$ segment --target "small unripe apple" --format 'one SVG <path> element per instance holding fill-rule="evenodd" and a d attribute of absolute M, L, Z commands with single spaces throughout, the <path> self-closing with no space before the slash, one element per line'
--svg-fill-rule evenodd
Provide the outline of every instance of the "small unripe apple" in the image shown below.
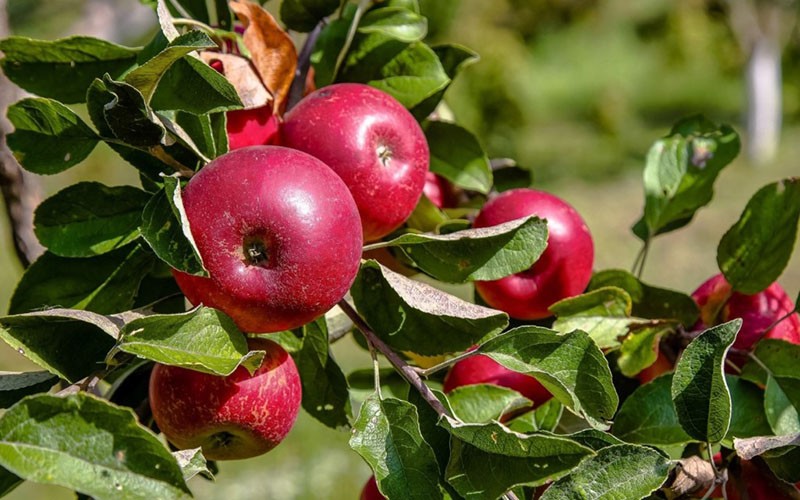
<path fill-rule="evenodd" d="M 477 228 L 493 226 L 526 216 L 535 215 L 546 220 L 549 233 L 547 247 L 537 262 L 528 270 L 494 281 L 480 281 L 475 284 L 477 291 L 486 303 L 492 307 L 506 312 L 513 318 L 527 320 L 543 319 L 552 315 L 548 309 L 555 302 L 582 293 L 590 281 L 594 256 L 594 245 L 589 229 L 577 211 L 565 201 L 547 192 L 525 188 L 520 188 L 507 191 L 489 200 L 480 211 L 473 225 Z"/>
<path fill-rule="evenodd" d="M 552 394 L 545 388 L 532 376 L 509 370 L 486 355 L 477 354 L 458 361 L 451 368 L 444 380 L 443 391 L 447 393 L 459 387 L 477 384 L 492 384 L 514 390 L 533 402 L 534 408 L 543 404 L 552 398 Z"/>
<path fill-rule="evenodd" d="M 266 354 L 259 368 L 252 375 L 241 365 L 230 376 L 222 377 L 178 367 L 156 364 L 150 377 L 149 398 L 153 416 L 159 428 L 171 443 L 180 449 L 201 447 L 205 458 L 212 460 L 244 459 L 263 454 L 278 445 L 293 427 L 301 402 L 301 382 L 294 362 L 284 349 L 274 342 L 261 338 L 251 338 L 248 343 L 250 350 L 264 350 Z"/>
<path fill-rule="evenodd" d="M 364 84 L 344 83 L 320 88 L 304 98 L 285 115 L 281 133 L 281 144 L 310 153 L 330 166 L 344 181 L 352 193 L 361 216 L 365 242 L 377 240 L 402 225 L 413 211 L 422 193 L 429 164 L 429 150 L 423 131 L 412 115 L 397 101 L 386 93 Z"/>
<path fill-rule="evenodd" d="M 776 281 L 762 291 L 752 295 L 747 295 L 734 291 L 721 273 L 712 277 L 699 286 L 692 295 L 700 310 L 700 319 L 694 329 L 705 329 L 738 318 L 742 318 L 742 325 L 733 344 L 733 349 L 746 350 L 752 349 L 755 343 L 762 338 L 780 339 L 796 344 L 800 344 L 800 317 L 795 312 L 766 331 L 774 323 L 794 310 L 794 303 L 782 287 Z"/>
<path fill-rule="evenodd" d="M 197 276 L 177 271 L 173 273 L 180 288 L 192 304 L 202 304 L 222 310 L 245 332 L 265 333 L 291 329 L 309 322 L 323 314 L 344 297 L 358 272 L 362 248 L 362 233 L 358 212 L 348 189 L 337 175 L 319 160 L 303 152 L 277 146 L 254 146 L 233 151 L 215 159 L 193 176 L 183 191 L 183 202 L 193 238 L 210 277 Z"/>
<path fill-rule="evenodd" d="M 365 484 L 361 492 L 360 500 L 386 500 L 386 497 L 379 491 L 376 480 L 373 474 Z"/>

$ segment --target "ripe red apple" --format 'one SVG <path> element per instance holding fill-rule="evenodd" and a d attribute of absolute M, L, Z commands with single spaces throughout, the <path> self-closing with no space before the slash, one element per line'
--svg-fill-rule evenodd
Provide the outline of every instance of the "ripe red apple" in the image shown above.
<path fill-rule="evenodd" d="M 547 220 L 549 234 L 547 248 L 536 263 L 528 270 L 494 281 L 476 282 L 476 290 L 488 305 L 501 310 L 518 319 L 533 320 L 552 316 L 548 309 L 556 301 L 582 293 L 588 284 L 592 273 L 594 250 L 592 237 L 584 221 L 575 209 L 563 200 L 547 192 L 524 188 L 507 191 L 489 200 L 480 211 L 473 225 L 477 228 L 492 226 L 530 215 L 535 215 Z"/>
<path fill-rule="evenodd" d="M 178 285 L 192 304 L 202 304 L 222 310 L 245 332 L 274 332 L 298 327 L 325 313 L 346 294 L 358 271 L 362 247 L 361 227 L 355 203 L 343 182 L 322 162 L 302 152 L 278 146 L 254 146 L 233 151 L 215 159 L 193 176 L 183 191 L 183 201 L 191 232 L 209 275 L 202 277 L 174 271 Z"/>
<path fill-rule="evenodd" d="M 272 105 L 268 105 L 256 108 L 230 111 L 226 113 L 226 128 L 229 144 L 229 151 L 253 145 L 278 145 L 279 120 L 272 113 Z"/>
<path fill-rule="evenodd" d="M 533 401 L 534 408 L 543 404 L 552 398 L 552 394 L 546 389 L 532 376 L 509 370 L 486 355 L 479 354 L 468 357 L 457 362 L 453 365 L 445 378 L 443 387 L 445 394 L 459 387 L 477 384 L 491 384 L 511 389 L 516 391 L 529 400 Z"/>
<path fill-rule="evenodd" d="M 286 436 L 294 424 L 301 402 L 301 382 L 294 362 L 284 349 L 274 342 L 261 338 L 251 338 L 248 343 L 250 350 L 265 350 L 266 354 L 260 366 L 252 375 L 243 367 L 239 367 L 229 376 L 221 377 L 178 367 L 156 364 L 150 377 L 149 398 L 154 418 L 159 428 L 171 443 L 180 449 L 201 447 L 205 458 L 212 460 L 244 459 L 262 454 L 278 445 Z"/>
<path fill-rule="evenodd" d="M 732 347 L 741 350 L 750 350 L 759 339 L 764 338 L 780 339 L 800 345 L 800 316 L 793 314 L 765 332 L 776 321 L 794 310 L 794 303 L 782 287 L 776 282 L 760 292 L 752 295 L 747 295 L 734 291 L 721 273 L 712 277 L 698 287 L 692 295 L 700 310 L 700 319 L 695 326 L 696 329 L 703 329 L 738 318 L 742 318 L 742 326 Z"/>
<path fill-rule="evenodd" d="M 725 486 L 728 500 L 738 500 L 742 499 L 753 500 L 767 500 L 800 499 L 800 492 L 796 486 L 784 482 L 775 476 L 764 463 L 756 461 L 739 460 L 737 464 L 729 468 L 729 479 Z"/>
<path fill-rule="evenodd" d="M 387 498 L 379 491 L 376 480 L 374 475 L 369 478 L 361 491 L 360 500 L 384 500 Z"/>
<path fill-rule="evenodd" d="M 436 206 L 441 209 L 448 208 L 452 208 L 458 206 L 458 201 L 452 185 L 448 180 L 430 171 L 426 173 L 423 192 L 428 199 Z"/>
<path fill-rule="evenodd" d="M 281 144 L 304 151 L 318 158 L 331 167 L 344 181 L 352 193 L 361 216 L 365 242 L 377 240 L 400 226 L 409 217 L 421 196 L 429 163 L 429 151 L 424 133 L 412 115 L 398 102 L 386 93 L 366 85 L 353 83 L 342 83 L 321 88 L 305 97 L 285 115 L 281 133 Z"/>

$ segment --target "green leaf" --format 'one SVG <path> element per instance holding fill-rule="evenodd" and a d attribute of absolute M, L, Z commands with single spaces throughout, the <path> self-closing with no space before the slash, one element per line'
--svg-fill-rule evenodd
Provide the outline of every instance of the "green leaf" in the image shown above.
<path fill-rule="evenodd" d="M 182 203 L 180 185 L 177 179 L 173 177 L 163 177 L 164 189 L 154 194 L 143 210 L 141 232 L 143 237 L 159 258 L 174 268 L 194 275 L 207 276 L 199 252 L 196 248 Z"/>
<path fill-rule="evenodd" d="M 627 442 L 657 445 L 669 445 L 682 444 L 692 441 L 692 437 L 687 434 L 681 426 L 672 401 L 671 390 L 673 375 L 669 374 L 657 378 L 651 382 L 640 386 L 625 400 L 615 418 L 612 431 L 615 436 Z"/>
<path fill-rule="evenodd" d="M 427 19 L 418 13 L 401 7 L 385 7 L 371 10 L 362 17 L 358 27 L 359 33 L 378 33 L 405 42 L 412 42 L 421 41 L 427 33 Z"/>
<path fill-rule="evenodd" d="M 586 419 L 593 427 L 604 429 L 616 410 L 619 400 L 613 385 L 611 372 L 607 361 L 602 352 L 585 332 L 579 331 L 563 334 L 537 326 L 521 326 L 496 337 L 482 344 L 477 350 L 509 369 L 533 376 L 559 400 L 576 414 Z"/>
<path fill-rule="evenodd" d="M 112 139 L 117 139 L 133 147 L 145 149 L 160 146 L 166 135 L 166 131 L 163 126 L 157 122 L 151 109 L 138 89 L 126 83 L 112 80 L 109 75 L 105 75 L 102 80 L 96 79 L 89 88 L 87 96 L 87 104 L 90 115 L 94 124 L 103 135 L 110 134 Z"/>
<path fill-rule="evenodd" d="M 724 438 L 728 431 L 731 419 L 731 395 L 724 376 L 724 363 L 725 357 L 741 326 L 742 320 L 736 319 L 704 331 L 689 344 L 678 361 L 672 383 L 671 393 L 679 421 L 686 432 L 695 439 L 708 443 L 718 443 Z"/>
<path fill-rule="evenodd" d="M 756 348 L 753 354 L 758 361 L 758 365 L 766 371 L 766 387 L 764 399 L 764 407 L 768 421 L 774 433 L 779 434 L 787 434 L 800 432 L 800 419 L 797 414 L 800 409 L 800 375 L 797 371 L 797 361 L 800 357 L 800 346 L 783 340 L 771 339 L 763 339 L 757 343 Z"/>
<path fill-rule="evenodd" d="M 670 463 L 662 454 L 650 448 L 629 444 L 621 444 L 604 448 L 580 464 L 572 473 L 550 485 L 542 496 L 542 500 L 583 499 L 623 500 L 647 497 L 661 486 L 667 478 L 670 470 Z"/>
<path fill-rule="evenodd" d="M 198 30 L 192 30 L 171 41 L 166 48 L 143 64 L 125 75 L 124 81 L 139 90 L 148 104 L 151 100 L 162 77 L 176 61 L 194 51 L 203 49 L 216 48 L 216 44 L 203 32 Z"/>
<path fill-rule="evenodd" d="M 388 37 L 380 33 L 358 34 L 352 44 L 336 81 L 341 82 L 355 82 L 366 83 L 391 95 L 407 108 L 411 109 L 446 87 L 450 80 L 447 76 L 438 58 L 431 48 L 421 42 L 407 43 Z"/>
<path fill-rule="evenodd" d="M 372 260 L 363 263 L 351 291 L 356 308 L 379 337 L 394 348 L 424 355 L 434 355 L 465 350 L 482 338 L 502 331 L 508 325 L 508 317 L 505 313 L 466 302 L 423 283 L 412 280 L 389 270 Z"/>
<path fill-rule="evenodd" d="M 140 281 L 153 265 L 154 260 L 152 255 L 136 244 L 132 244 L 117 250 L 93 257 L 85 258 L 70 258 L 60 257 L 48 252 L 39 257 L 24 273 L 13 294 L 9 306 L 9 313 L 14 314 L 38 310 L 47 307 L 60 307 L 86 310 L 102 314 L 121 312 L 131 308 Z"/>
<path fill-rule="evenodd" d="M 241 100 L 232 84 L 222 75 L 199 59 L 192 57 L 185 57 L 176 61 L 162 77 L 150 103 L 154 110 L 178 110 L 200 115 L 238 109 L 243 107 Z"/>
<path fill-rule="evenodd" d="M 771 432 L 777 435 L 786 435 L 800 432 L 800 416 L 797 405 L 800 404 L 800 382 L 795 379 L 783 379 L 779 382 L 775 377 L 769 376 L 767 382 L 764 394 L 763 407 Z"/>
<path fill-rule="evenodd" d="M 189 142 L 197 149 L 199 154 L 208 158 L 214 158 L 228 151 L 227 137 L 225 127 L 226 119 L 224 113 L 219 113 L 208 115 L 196 115 L 178 110 L 174 115 L 174 126 L 178 127 L 182 130 Z"/>
<path fill-rule="evenodd" d="M 317 23 L 336 11 L 342 2 L 342 0 L 284 0 L 280 6 L 280 17 L 284 24 L 290 29 L 302 32 L 307 32 L 312 30 Z"/>
<path fill-rule="evenodd" d="M 452 435 L 451 446 L 451 457 L 446 470 L 446 479 L 462 497 L 472 500 L 493 500 L 512 487 L 519 485 L 535 485 L 567 473 L 579 464 L 584 458 L 593 454 L 591 450 L 565 437 L 543 433 L 530 435 L 515 433 L 498 423 L 478 424 L 461 424 L 449 418 L 441 422 Z"/>
<path fill-rule="evenodd" d="M 177 463 L 163 444 L 148 430 L 138 424 L 132 410 L 113 405 L 83 392 L 65 397 L 39 395 L 26 398 L 7 411 L 0 420 L 0 465 L 22 478 L 35 482 L 63 486 L 100 499 L 137 498 L 187 498 L 191 496 Z"/>
<path fill-rule="evenodd" d="M 251 372 L 259 367 L 263 358 L 263 352 L 257 350 L 249 354 L 246 339 L 228 316 L 218 310 L 201 306 L 185 313 L 166 315 L 152 315 L 131 321 L 122 328 L 117 348 L 122 351 L 166 365 L 178 366 L 201 372 L 222 376 L 230 375 L 238 366 L 243 365 Z"/>
<path fill-rule="evenodd" d="M 201 448 L 195 448 L 193 449 L 181 450 L 173 452 L 172 454 L 181 469 L 183 477 L 186 481 L 199 474 L 208 478 L 213 478 L 213 474 L 209 469 L 207 462 L 201 451 Z"/>
<path fill-rule="evenodd" d="M 61 309 L 53 309 L 40 312 L 0 317 L 0 338 L 19 353 L 51 373 L 70 382 L 75 382 L 104 366 L 103 362 L 106 355 L 113 346 L 119 331 L 115 323 L 104 316 L 86 311 Z"/>
<path fill-rule="evenodd" d="M 658 346 L 661 336 L 674 330 L 674 324 L 656 324 L 654 325 L 638 325 L 632 332 L 623 342 L 620 349 L 620 355 L 617 361 L 619 367 L 622 374 L 629 377 L 633 377 L 640 372 L 654 363 L 657 358 L 657 352 Z"/>
<path fill-rule="evenodd" d="M 430 151 L 430 171 L 442 176 L 455 185 L 465 189 L 486 194 L 491 190 L 493 181 L 488 157 L 474 135 L 464 128 L 453 123 L 441 121 L 426 121 L 423 126 Z"/>
<path fill-rule="evenodd" d="M 96 182 L 82 182 L 68 187 L 46 200 L 37 207 L 34 220 L 35 232 L 40 242 L 54 254 L 64 257 L 89 257 L 109 252 L 125 245 L 139 237 L 139 226 L 142 211 L 149 197 L 144 191 L 130 186 L 108 187 Z"/>
<path fill-rule="evenodd" d="M 381 493 L 390 498 L 427 499 L 436 499 L 441 498 L 438 485 L 439 472 L 434 452 L 421 436 L 417 408 L 408 402 L 392 398 L 382 399 L 376 394 L 372 394 L 364 401 L 358 415 L 349 444 L 369 465 L 373 471 Z"/>
<path fill-rule="evenodd" d="M 352 4 L 346 4 L 343 16 L 333 20 L 323 28 L 314 47 L 310 60 L 314 68 L 314 79 L 317 89 L 333 83 L 337 60 L 344 49 L 350 27 L 354 20 L 356 6 Z M 289 2 L 282 2 L 282 8 Z"/>
<path fill-rule="evenodd" d="M 71 110 L 57 101 L 44 98 L 26 98 L 10 106 L 7 115 L 9 120 L 13 123 L 15 130 L 7 139 L 9 148 L 13 151 L 16 158 L 25 169 L 35 173 L 48 175 L 61 172 L 83 161 L 92 151 L 99 141 L 99 137 Z"/>
<path fill-rule="evenodd" d="M 671 290 L 655 287 L 642 282 L 628 271 L 612 269 L 597 272 L 593 276 L 588 287 L 589 291 L 610 286 L 621 288 L 627 292 L 632 302 L 632 316 L 650 319 L 675 319 L 681 324 L 687 326 L 694 325 L 699 316 L 699 310 L 694 300 L 687 294 Z"/>
<path fill-rule="evenodd" d="M 800 218 L 800 177 L 784 179 L 761 188 L 749 201 L 738 221 L 726 232 L 719 244 L 717 251 L 717 261 L 727 281 L 732 285 L 733 289 L 744 294 L 755 294 L 765 289 L 778 278 L 785 268 L 792 254 L 797 235 Z"/>
<path fill-rule="evenodd" d="M 347 379 L 329 350 L 328 330 L 326 320 L 322 317 L 302 327 L 303 337 L 302 348 L 292 355 L 299 372 L 302 384 L 302 405 L 306 412 L 327 426 L 335 429 L 349 428 L 352 413 Z"/>
<path fill-rule="evenodd" d="M 648 154 L 644 171 L 645 202 L 644 215 L 634 228 L 634 233 L 645 241 L 659 234 L 677 229 L 689 223 L 697 210 L 707 204 L 713 196 L 713 185 L 718 175 L 739 153 L 740 143 L 738 134 L 728 125 L 717 125 L 700 116 L 694 116 L 683 120 L 675 125 L 669 135 L 655 143 Z"/>
<path fill-rule="evenodd" d="M 531 433 L 541 431 L 553 432 L 556 428 L 561 418 L 563 411 L 563 405 L 556 399 L 551 399 L 533 410 L 525 413 L 509 421 L 507 425 L 511 430 L 522 433 Z"/>
<path fill-rule="evenodd" d="M 29 395 L 47 391 L 57 382 L 58 378 L 47 371 L 35 371 L 31 372 L 0 372 L 0 408 L 8 408 L 24 397 Z M 0 319 L 0 325 L 2 325 L 2 319 Z"/>
<path fill-rule="evenodd" d="M 462 68 L 466 67 L 478 61 L 479 57 L 477 53 L 466 47 L 454 44 L 445 44 L 432 47 L 434 52 L 439 59 L 446 74 L 452 82 L 455 78 Z M 418 121 L 422 121 L 434 111 L 443 97 L 450 84 L 449 82 L 446 86 L 410 110 L 415 117 Z M 499 180 L 494 179 L 495 188 Z"/>
<path fill-rule="evenodd" d="M 477 384 L 458 387 L 447 394 L 447 398 L 456 417 L 467 423 L 486 423 L 496 420 L 500 420 L 502 416 L 531 408 L 532 402 L 516 391 L 508 388 L 489 384 Z"/>
<path fill-rule="evenodd" d="M 0 49 L 5 56 L 0 63 L 4 73 L 10 80 L 27 91 L 40 96 L 52 98 L 68 104 L 85 102 L 87 88 L 93 80 L 107 73 L 116 78 L 134 65 L 140 49 L 129 48 L 94 38 L 83 36 L 76 36 L 52 41 L 36 40 L 24 37 L 12 36 L 0 41 Z"/>
<path fill-rule="evenodd" d="M 622 289 L 615 287 L 604 287 L 581 295 L 564 299 L 554 304 L 549 309 L 558 317 L 552 327 L 561 332 L 567 332 L 579 329 L 587 332 L 601 349 L 614 348 L 620 346 L 620 339 L 627 334 L 631 326 L 641 322 L 641 320 L 630 317 L 631 307 L 631 300 L 629 295 Z"/>
<path fill-rule="evenodd" d="M 599 431 L 595 429 L 584 429 L 584 430 L 568 435 L 569 438 L 584 446 L 596 451 L 615 445 L 625 444 L 623 441 L 606 432 Z"/>
<path fill-rule="evenodd" d="M 406 233 L 380 246 L 399 246 L 404 252 L 419 268 L 439 280 L 452 283 L 481 280 L 496 280 L 509 275 L 529 269 L 540 257 L 547 245 L 547 227 L 545 221 L 536 217 L 526 217 L 488 228 L 469 229 L 441 235 Z"/>
<path fill-rule="evenodd" d="M 772 433 L 764 409 L 764 392 L 754 384 L 736 376 L 726 375 L 727 384 L 731 394 L 732 408 L 732 413 L 730 427 L 723 443 L 730 447 L 735 438 L 748 438 Z"/>

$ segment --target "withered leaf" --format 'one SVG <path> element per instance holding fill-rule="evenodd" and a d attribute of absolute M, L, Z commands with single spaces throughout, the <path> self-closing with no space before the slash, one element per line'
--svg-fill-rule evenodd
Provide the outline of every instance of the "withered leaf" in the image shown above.
<path fill-rule="evenodd" d="M 243 104 L 245 109 L 249 109 L 261 107 L 271 101 L 272 97 L 265 87 L 254 67 L 248 59 L 241 56 L 210 51 L 203 51 L 200 55 L 204 61 L 217 69 L 212 62 L 217 60 L 222 66 L 222 72 L 228 81 L 233 85 Z"/>
<path fill-rule="evenodd" d="M 297 63 L 297 54 L 293 42 L 289 36 L 279 25 L 272 15 L 257 4 L 239 0 L 230 2 L 230 7 L 244 25 L 245 29 L 243 36 L 244 43 L 250 52 L 253 64 L 267 89 L 273 96 L 273 114 L 281 115 L 294 76 Z"/>

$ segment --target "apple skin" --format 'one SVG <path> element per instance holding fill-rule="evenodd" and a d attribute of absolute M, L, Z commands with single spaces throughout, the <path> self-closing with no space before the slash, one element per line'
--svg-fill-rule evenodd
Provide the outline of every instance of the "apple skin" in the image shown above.
<path fill-rule="evenodd" d="M 234 150 L 249 146 L 260 145 L 277 145 L 279 140 L 279 121 L 272 113 L 272 106 L 269 104 L 262 107 L 230 111 L 226 113 L 226 128 L 229 144 L 229 150 Z"/>
<path fill-rule="evenodd" d="M 282 441 L 291 429 L 297 416 L 301 402 L 301 383 L 294 361 L 279 344 L 263 338 L 250 338 L 247 346 L 252 350 L 264 350 L 266 354 L 259 368 L 252 375 L 241 365 L 230 376 L 222 377 L 178 367 L 156 364 L 151 375 L 149 387 L 149 399 L 153 416 L 161 431 L 171 443 L 180 449 L 201 447 L 205 458 L 212 460 L 227 460 L 248 458 L 268 452 Z"/>
<path fill-rule="evenodd" d="M 426 174 L 423 192 L 428 199 L 436 206 L 441 209 L 449 208 L 453 208 L 458 205 L 458 201 L 452 185 L 449 181 L 440 176 L 429 171 Z"/>
<path fill-rule="evenodd" d="M 700 330 L 738 318 L 742 319 L 742 326 L 732 347 L 741 350 L 750 350 L 760 338 L 781 339 L 796 344 L 800 344 L 800 316 L 793 314 L 776 325 L 765 334 L 764 330 L 794 309 L 794 303 L 782 287 L 776 282 L 760 292 L 752 295 L 747 295 L 737 292 L 732 292 L 732 288 L 721 273 L 712 277 L 699 286 L 691 295 L 700 309 L 701 316 L 694 329 Z"/>
<path fill-rule="evenodd" d="M 210 277 L 196 276 L 173 270 L 178 285 L 192 304 L 202 304 L 222 310 L 245 332 L 269 333 L 298 327 L 325 313 L 346 294 L 358 271 L 362 247 L 362 236 L 358 212 L 350 194 L 343 182 L 322 162 L 302 152 L 278 146 L 253 146 L 228 153 L 212 161 L 191 178 L 183 191 L 183 202 L 193 237 Z"/>
<path fill-rule="evenodd" d="M 514 318 L 524 320 L 542 319 L 552 315 L 548 309 L 555 302 L 582 293 L 591 279 L 594 256 L 594 244 L 588 227 L 575 209 L 563 200 L 547 192 L 525 188 L 508 190 L 489 200 L 484 206 L 476 218 L 473 227 L 479 228 L 493 226 L 532 214 L 547 219 L 549 235 L 547 247 L 537 262 L 528 270 L 494 281 L 479 281 L 475 283 L 476 289 L 485 302 L 492 307 L 504 311 Z"/>
<path fill-rule="evenodd" d="M 753 500 L 767 500 L 800 499 L 800 493 L 796 486 L 783 482 L 774 475 L 765 464 L 755 461 L 739 460 L 738 464 L 729 469 L 729 479 L 725 486 L 728 500 L 738 500 L 742 499 Z M 722 497 L 720 490 L 718 497 Z"/>
<path fill-rule="evenodd" d="M 361 215 L 365 241 L 374 241 L 388 234 L 404 223 L 414 209 L 422 193 L 429 164 L 429 150 L 423 131 L 410 113 L 392 97 L 381 91 L 363 84 L 343 83 L 320 88 L 304 98 L 284 116 L 284 122 L 281 128 L 281 144 L 306 152 L 318 158 L 331 167 L 344 181 L 350 190 Z"/>
<path fill-rule="evenodd" d="M 462 359 L 454 364 L 444 379 L 443 389 L 446 394 L 461 386 L 480 384 L 492 384 L 514 390 L 533 402 L 535 408 L 543 404 L 552 398 L 552 394 L 546 389 L 532 376 L 509 370 L 486 355 L 480 354 Z"/>
<path fill-rule="evenodd" d="M 386 497 L 379 491 L 376 480 L 374 475 L 372 475 L 365 484 L 361 492 L 360 500 L 386 500 Z"/>

